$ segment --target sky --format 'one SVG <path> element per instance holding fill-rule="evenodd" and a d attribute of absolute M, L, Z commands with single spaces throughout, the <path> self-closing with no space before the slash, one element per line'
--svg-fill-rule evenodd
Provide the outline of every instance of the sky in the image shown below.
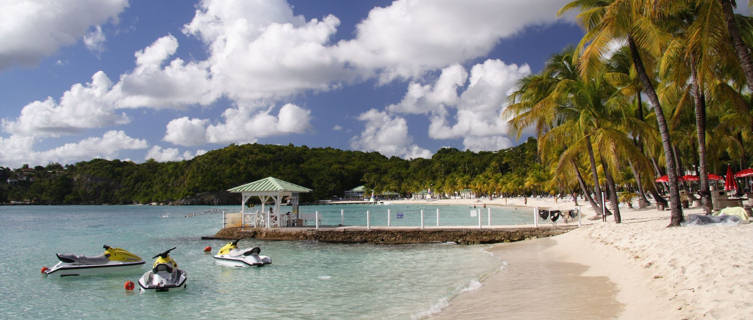
<path fill-rule="evenodd" d="M 430 156 L 442 147 L 476 151 L 495 151 L 524 142 L 509 131 L 502 113 L 519 79 L 541 70 L 548 57 L 579 41 L 584 33 L 571 16 L 557 17 L 556 12 L 567 0 L 398 0 L 394 1 L 304 0 L 171 0 L 149 1 L 107 0 L 0 0 L 0 105 L 0 166 L 16 168 L 22 165 L 68 164 L 98 158 L 130 160 L 136 162 L 185 160 L 228 145 L 249 143 L 302 145 L 377 152 L 406 159 Z"/>

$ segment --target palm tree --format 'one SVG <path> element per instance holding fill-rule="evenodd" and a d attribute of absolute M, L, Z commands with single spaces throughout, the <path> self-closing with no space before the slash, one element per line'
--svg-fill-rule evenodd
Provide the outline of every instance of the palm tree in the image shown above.
<path fill-rule="evenodd" d="M 660 101 L 641 55 L 641 51 L 650 51 L 659 53 L 661 42 L 656 40 L 660 32 L 654 28 L 651 20 L 641 14 L 643 10 L 641 1 L 635 0 L 573 0 L 558 11 L 558 16 L 574 8 L 582 8 L 577 18 L 586 29 L 586 33 L 576 49 L 580 60 L 581 74 L 590 74 L 603 65 L 602 53 L 611 41 L 623 39 L 627 41 L 635 68 L 644 89 L 654 110 L 661 137 L 669 179 L 671 216 L 669 226 L 679 226 L 684 219 L 680 201 L 678 186 L 678 177 L 675 171 L 676 167 L 669 129 Z"/>
<path fill-rule="evenodd" d="M 568 48 L 561 53 L 553 55 L 548 61 L 543 71 L 539 74 L 526 77 L 521 80 L 519 89 L 510 96 L 511 105 L 506 108 L 503 116 L 513 115 L 509 122 L 519 138 L 523 129 L 533 125 L 539 138 L 571 117 L 576 116 L 572 112 L 568 115 L 562 112 L 561 98 L 555 92 L 565 81 L 578 79 L 577 66 L 572 60 L 573 48 Z M 595 159 L 593 150 L 589 141 L 586 145 L 589 157 L 593 179 L 594 191 L 596 202 L 591 198 L 590 193 L 585 187 L 584 183 L 580 184 L 587 199 L 597 213 L 602 212 L 601 203 L 601 191 Z M 573 170 L 579 170 L 577 165 L 572 163 Z M 582 178 L 581 174 L 577 171 L 577 177 Z"/>
<path fill-rule="evenodd" d="M 632 121 L 626 121 L 624 125 L 628 133 L 632 136 L 634 143 L 639 149 L 642 155 L 644 152 L 644 144 L 648 139 L 648 142 L 653 142 L 655 136 L 645 120 L 641 95 L 642 89 L 641 83 L 634 68 L 628 47 L 622 46 L 607 61 L 607 71 L 604 75 L 604 79 L 611 85 L 618 89 L 618 93 L 627 99 L 633 98 L 632 104 L 626 107 L 625 112 L 634 116 L 632 117 L 622 117 L 626 120 L 632 119 Z M 646 186 L 656 202 L 666 206 L 666 201 L 659 194 L 653 179 L 642 179 L 651 176 L 651 170 L 650 166 L 645 170 L 638 170 L 640 167 L 629 160 L 628 164 L 635 178 L 641 200 L 648 204 L 648 200 L 645 194 Z M 662 176 L 657 173 L 656 177 Z"/>

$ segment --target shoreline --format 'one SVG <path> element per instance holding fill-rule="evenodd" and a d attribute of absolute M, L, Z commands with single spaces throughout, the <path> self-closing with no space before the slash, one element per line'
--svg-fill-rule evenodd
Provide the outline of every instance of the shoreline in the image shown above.
<path fill-rule="evenodd" d="M 495 245 L 489 250 L 495 255 L 508 262 L 507 266 L 483 280 L 480 288 L 454 297 L 440 312 L 432 315 L 430 319 L 497 319 L 501 316 L 508 319 L 543 318 L 576 319 L 593 318 L 638 319 L 744 319 L 753 314 L 753 284 L 750 268 L 753 264 L 753 224 L 687 226 L 668 228 L 670 211 L 658 211 L 654 206 L 642 209 L 620 208 L 624 223 L 615 224 L 611 216 L 606 223 L 587 219 L 594 215 L 593 209 L 579 201 L 584 217 L 582 227 L 562 235 L 544 239 L 527 240 L 516 243 Z M 522 198 L 509 198 L 506 203 L 522 207 L 544 207 L 560 209 L 573 209 L 572 199 L 559 199 L 555 204 L 553 198 L 528 198 L 525 204 Z M 498 205 L 505 200 L 458 200 L 416 201 L 392 201 L 392 203 L 422 203 L 460 205 Z M 541 265 L 553 266 L 545 276 L 553 282 L 540 282 L 541 274 L 523 273 L 519 270 L 537 268 Z M 518 293 L 510 292 L 517 284 L 512 274 L 532 283 L 540 283 L 539 287 L 532 291 L 518 285 Z M 702 208 L 684 209 L 684 214 L 702 214 Z M 532 257 L 536 259 L 534 264 L 527 263 Z"/>

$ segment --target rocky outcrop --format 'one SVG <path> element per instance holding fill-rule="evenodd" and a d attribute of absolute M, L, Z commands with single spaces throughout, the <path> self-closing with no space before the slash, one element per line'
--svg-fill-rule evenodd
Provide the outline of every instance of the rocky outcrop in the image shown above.
<path fill-rule="evenodd" d="M 388 229 L 344 228 L 324 228 L 318 229 L 296 228 L 271 229 L 257 228 L 242 228 L 235 227 L 222 229 L 211 237 L 204 237 L 204 239 L 234 239 L 251 238 L 265 240 L 317 241 L 335 243 L 367 243 L 390 244 L 430 243 L 453 242 L 460 244 L 477 244 L 507 242 L 519 241 L 527 239 L 553 236 L 573 230 L 576 226 L 563 225 L 563 226 L 499 228 L 488 229 L 460 228 L 423 229 L 415 228 Z"/>

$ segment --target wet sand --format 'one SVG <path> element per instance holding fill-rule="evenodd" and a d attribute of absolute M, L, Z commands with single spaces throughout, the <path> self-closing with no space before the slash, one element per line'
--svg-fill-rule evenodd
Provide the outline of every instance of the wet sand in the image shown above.
<path fill-rule="evenodd" d="M 454 298 L 446 309 L 431 319 L 606 319 L 615 318 L 624 306 L 616 301 L 617 287 L 605 276 L 584 276 L 583 273 L 589 268 L 584 265 L 562 261 L 554 250 L 556 239 L 537 239 L 527 241 L 496 246 L 490 251 L 508 263 L 497 272 L 484 281 L 481 288 Z"/>

